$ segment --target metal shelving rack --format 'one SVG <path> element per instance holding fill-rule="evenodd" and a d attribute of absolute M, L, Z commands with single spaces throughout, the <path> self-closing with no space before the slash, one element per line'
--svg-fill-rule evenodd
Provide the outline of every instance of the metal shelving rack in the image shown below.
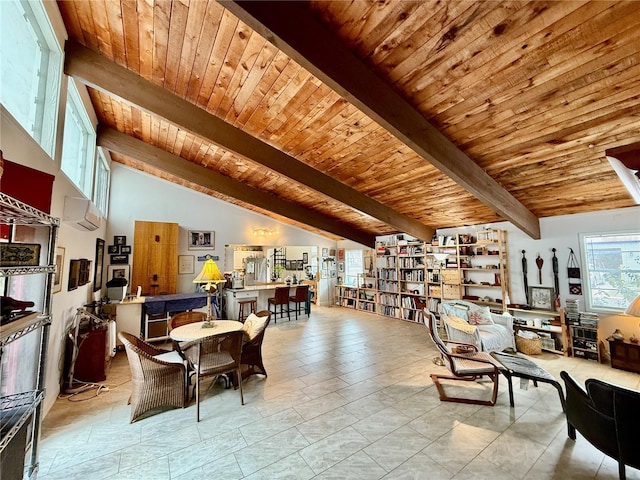
<path fill-rule="evenodd" d="M 35 312 L 0 327 L 0 349 L 4 349 L 7 345 L 32 332 L 41 331 L 39 350 L 39 360 L 35 390 L 0 397 L 0 452 L 4 451 L 27 421 L 32 417 L 31 445 L 29 459 L 25 467 L 26 478 L 32 478 L 38 471 L 38 447 L 42 409 L 42 401 L 44 397 L 48 337 L 51 320 L 52 292 L 55 270 L 55 249 L 60 220 L 28 205 L 0 191 L 0 224 L 12 226 L 21 225 L 41 226 L 49 229 L 48 248 L 46 265 L 30 267 L 0 267 L 0 277 L 10 277 L 22 275 L 46 274 L 42 312 Z"/>

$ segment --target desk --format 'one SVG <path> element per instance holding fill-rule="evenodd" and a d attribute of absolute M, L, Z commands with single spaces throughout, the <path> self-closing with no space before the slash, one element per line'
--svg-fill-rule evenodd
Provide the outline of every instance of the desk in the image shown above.
<path fill-rule="evenodd" d="M 514 407 L 514 402 L 512 382 L 512 377 L 516 377 L 533 381 L 535 386 L 537 386 L 537 381 L 552 384 L 558 391 L 563 411 L 566 411 L 565 406 L 565 400 L 562 388 L 557 380 L 548 372 L 532 361 L 522 356 L 518 355 L 507 354 L 499 352 L 491 352 L 491 355 L 503 366 L 499 371 L 507 378 L 508 384 L 510 401 L 510 405 Z"/>

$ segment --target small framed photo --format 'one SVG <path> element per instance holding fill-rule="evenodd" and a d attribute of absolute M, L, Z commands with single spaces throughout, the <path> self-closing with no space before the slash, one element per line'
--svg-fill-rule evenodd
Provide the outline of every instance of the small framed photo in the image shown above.
<path fill-rule="evenodd" d="M 126 236 L 114 236 L 114 245 L 119 246 L 126 245 Z"/>
<path fill-rule="evenodd" d="M 296 270 L 303 270 L 304 268 L 303 264 L 304 266 L 303 260 L 297 260 L 296 263 Z"/>
<path fill-rule="evenodd" d="M 110 263 L 113 264 L 126 264 L 130 263 L 128 261 L 129 255 L 124 254 L 120 254 L 116 255 L 111 255 L 110 258 Z"/>
<path fill-rule="evenodd" d="M 187 274 L 194 274 L 194 267 L 195 257 L 192 255 L 178 255 L 178 275 Z"/>
<path fill-rule="evenodd" d="M 188 233 L 188 250 L 215 250 L 215 231 L 189 230 Z"/>
<path fill-rule="evenodd" d="M 341 262 L 345 260 L 345 249 L 343 248 L 341 248 L 337 250 L 338 254 L 338 261 Z"/>
<path fill-rule="evenodd" d="M 309 263 L 308 254 L 309 253 L 305 252 L 302 254 L 303 256 L 302 258 L 303 264 L 307 264 Z"/>
<path fill-rule="evenodd" d="M 118 245 L 109 245 L 107 248 L 108 252 L 107 253 L 111 255 L 120 253 L 120 246 Z"/>
<path fill-rule="evenodd" d="M 343 273 L 345 270 L 345 263 L 343 261 L 339 261 L 337 264 L 338 272 Z"/>
<path fill-rule="evenodd" d="M 327 253 L 329 252 L 328 248 L 322 248 L 322 257 L 324 258 L 328 257 L 329 254 Z"/>
<path fill-rule="evenodd" d="M 96 241 L 95 263 L 95 267 L 93 283 L 93 292 L 101 290 L 102 286 L 103 261 L 104 255 L 104 251 L 105 241 L 99 238 Z"/>
<path fill-rule="evenodd" d="M 530 307 L 533 309 L 555 311 L 555 292 L 554 288 L 546 287 L 539 287 L 535 286 L 529 288 Z"/>
<path fill-rule="evenodd" d="M 120 246 L 120 254 L 131 254 L 132 250 L 132 247 L 129 245 L 122 245 L 124 246 Z"/>
<path fill-rule="evenodd" d="M 52 292 L 57 293 L 61 291 L 62 287 L 62 282 L 65 251 L 65 247 L 56 246 L 55 263 L 55 271 Z"/>
<path fill-rule="evenodd" d="M 123 278 L 127 280 L 127 284 L 129 284 L 130 267 L 127 263 L 127 265 L 108 265 L 107 270 L 108 281 L 117 278 Z"/>

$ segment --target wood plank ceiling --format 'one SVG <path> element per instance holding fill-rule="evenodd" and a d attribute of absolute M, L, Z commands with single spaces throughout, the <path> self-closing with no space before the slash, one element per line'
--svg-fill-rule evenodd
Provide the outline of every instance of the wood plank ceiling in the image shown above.
<path fill-rule="evenodd" d="M 396 1 L 311 1 L 303 6 L 353 54 L 503 188 L 537 218 L 626 207 L 636 205 L 606 160 L 605 150 L 640 142 L 640 2 L 515 1 L 497 2 L 453 0 Z M 163 170 L 128 151 L 112 154 L 113 160 L 319 233 L 363 241 L 375 235 L 397 232 L 404 219 L 429 228 L 480 224 L 502 220 L 490 202 L 478 200 L 403 141 L 313 74 L 215 1 L 195 0 L 58 1 L 69 38 L 130 71 L 148 84 L 156 85 L 261 141 L 398 213 L 396 218 L 335 199 L 330 190 L 319 191 L 303 178 L 293 179 L 264 166 L 164 116 L 134 104 L 90 82 L 89 92 L 101 126 L 127 135 L 256 190 L 309 212 L 309 223 L 277 213 L 215 190 L 215 186 L 181 178 L 175 169 Z M 341 228 L 324 228 L 333 221 Z"/>

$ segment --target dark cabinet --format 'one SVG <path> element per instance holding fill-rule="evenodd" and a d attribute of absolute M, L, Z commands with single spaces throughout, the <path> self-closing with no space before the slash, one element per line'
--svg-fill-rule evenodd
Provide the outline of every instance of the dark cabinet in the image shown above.
<path fill-rule="evenodd" d="M 610 340 L 609 342 L 611 358 L 611 367 L 638 373 L 640 373 L 640 345 L 627 342 Z"/>

